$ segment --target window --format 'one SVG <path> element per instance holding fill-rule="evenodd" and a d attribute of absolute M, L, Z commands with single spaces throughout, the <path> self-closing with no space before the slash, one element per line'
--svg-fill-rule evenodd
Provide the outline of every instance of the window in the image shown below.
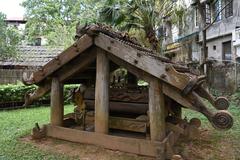
<path fill-rule="evenodd" d="M 227 18 L 233 15 L 233 3 L 232 0 L 225 0 L 225 5 L 227 5 L 225 9 L 225 16 Z M 228 4 L 228 5 L 227 4 Z"/>
<path fill-rule="evenodd" d="M 198 11 L 199 13 L 197 6 L 195 9 L 195 20 L 194 18 L 195 23 L 195 27 L 198 28 L 199 26 L 199 15 Z"/>
<path fill-rule="evenodd" d="M 231 41 L 227 42 L 224 42 L 223 45 L 223 60 L 231 60 L 232 56 L 231 47 Z"/>
<path fill-rule="evenodd" d="M 211 22 L 211 13 L 210 4 L 206 4 L 205 6 L 206 18 L 206 24 L 210 24 Z"/>
<path fill-rule="evenodd" d="M 216 50 L 216 45 L 214 45 L 213 48 L 213 50 Z"/>
<path fill-rule="evenodd" d="M 216 0 L 213 4 L 213 21 L 216 17 L 216 22 L 221 20 L 222 18 L 222 13 L 218 13 L 221 11 L 222 3 L 222 1 L 220 0 Z"/>

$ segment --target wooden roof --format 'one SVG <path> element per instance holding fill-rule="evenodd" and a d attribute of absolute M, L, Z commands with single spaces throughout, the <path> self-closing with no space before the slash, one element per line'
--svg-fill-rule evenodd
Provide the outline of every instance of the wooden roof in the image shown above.
<path fill-rule="evenodd" d="M 18 55 L 16 58 L 11 58 L 3 60 L 0 60 L 0 66 L 14 66 L 27 67 L 36 68 L 44 66 L 46 64 L 63 51 L 63 48 L 61 47 L 56 47 L 38 46 L 18 46 L 16 50 Z"/>
<path fill-rule="evenodd" d="M 64 81 L 71 76 L 76 73 L 85 66 L 89 64 L 95 60 L 98 49 L 104 50 L 108 57 L 117 64 L 129 65 L 143 72 L 141 74 L 146 73 L 153 76 L 163 80 L 163 81 L 172 83 L 176 82 L 177 88 L 182 89 L 186 86 L 185 85 L 189 80 L 188 76 L 184 75 L 183 74 L 181 78 L 185 79 L 186 83 L 178 83 L 179 79 L 173 75 L 169 76 L 167 75 L 163 77 L 163 73 L 165 73 L 168 66 L 170 64 L 179 70 L 185 70 L 186 67 L 175 64 L 165 57 L 157 56 L 154 52 L 149 49 L 134 44 L 127 40 L 123 40 L 117 36 L 117 37 L 112 36 L 112 34 L 107 34 L 104 32 L 98 31 L 97 34 L 92 34 L 86 33 L 81 36 L 75 43 L 61 53 L 56 57 L 50 61 L 39 70 L 33 73 L 33 76 L 29 79 L 28 84 L 38 84 L 45 80 L 48 76 L 49 77 L 56 75 L 60 78 L 60 81 Z M 120 61 L 125 63 L 119 63 Z"/>

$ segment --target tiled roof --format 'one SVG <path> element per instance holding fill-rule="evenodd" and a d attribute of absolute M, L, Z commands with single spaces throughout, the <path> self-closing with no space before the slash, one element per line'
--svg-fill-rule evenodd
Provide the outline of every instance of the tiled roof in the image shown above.
<path fill-rule="evenodd" d="M 43 66 L 48 62 L 59 54 L 63 51 L 63 47 L 57 47 L 39 46 L 18 46 L 17 48 L 18 54 L 18 58 L 13 59 L 9 59 L 2 61 L 0 61 L 0 65 L 3 66 L 15 66 L 32 67 L 39 67 Z"/>

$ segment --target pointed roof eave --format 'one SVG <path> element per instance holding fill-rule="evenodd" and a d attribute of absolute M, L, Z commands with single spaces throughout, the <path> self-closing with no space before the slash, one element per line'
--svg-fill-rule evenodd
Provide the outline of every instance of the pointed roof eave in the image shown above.
<path fill-rule="evenodd" d="M 29 80 L 26 78 L 24 79 L 23 77 L 23 82 L 26 82 L 24 83 L 30 85 L 33 84 L 37 84 L 44 80 L 47 77 L 53 73 L 61 67 L 82 53 L 87 49 L 93 45 L 93 38 L 85 34 L 73 44 L 68 48 L 61 53 L 56 57 L 50 61 L 39 70 L 33 73 Z"/>

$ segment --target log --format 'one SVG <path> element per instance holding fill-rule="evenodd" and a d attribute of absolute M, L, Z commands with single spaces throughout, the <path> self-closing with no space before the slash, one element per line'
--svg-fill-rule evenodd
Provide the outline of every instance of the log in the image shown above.
<path fill-rule="evenodd" d="M 149 140 L 133 138 L 117 136 L 102 134 L 94 132 L 81 131 L 79 130 L 67 128 L 56 126 L 46 125 L 47 135 L 47 136 L 51 137 L 70 141 L 75 142 L 91 144 L 101 146 L 108 149 L 121 151 L 131 153 L 148 156 L 156 156 L 156 148 L 158 148 L 161 150 L 165 150 L 165 143 L 163 142 L 149 141 Z"/>
<path fill-rule="evenodd" d="M 165 126 L 166 128 L 165 119 L 166 115 L 165 114 L 165 110 L 164 97 L 162 89 L 162 86 L 158 80 L 159 79 L 153 78 L 151 82 L 150 81 L 149 94 L 149 110 L 150 126 L 150 130 L 151 140 L 156 141 L 161 141 L 165 138 L 166 134 L 166 133 Z"/>
<path fill-rule="evenodd" d="M 60 126 L 64 125 L 63 124 L 63 92 L 63 86 L 60 82 L 59 79 L 54 77 L 53 79 L 52 77 L 51 94 L 51 115 L 50 117 L 51 125 Z"/>
<path fill-rule="evenodd" d="M 124 114 L 129 115 L 134 114 L 139 115 L 146 114 L 148 109 L 148 104 L 134 103 L 128 102 L 130 103 L 124 102 L 118 102 L 110 101 L 109 104 L 109 109 L 110 113 L 115 114 Z M 85 100 L 86 106 L 87 106 L 87 110 L 94 110 L 94 106 L 95 106 L 94 100 Z"/>
<path fill-rule="evenodd" d="M 109 61 L 106 55 L 103 50 L 99 49 L 97 51 L 97 64 L 96 79 L 95 98 L 95 131 L 99 133 L 103 133 L 107 134 L 109 129 L 108 127 L 109 111 Z"/>

